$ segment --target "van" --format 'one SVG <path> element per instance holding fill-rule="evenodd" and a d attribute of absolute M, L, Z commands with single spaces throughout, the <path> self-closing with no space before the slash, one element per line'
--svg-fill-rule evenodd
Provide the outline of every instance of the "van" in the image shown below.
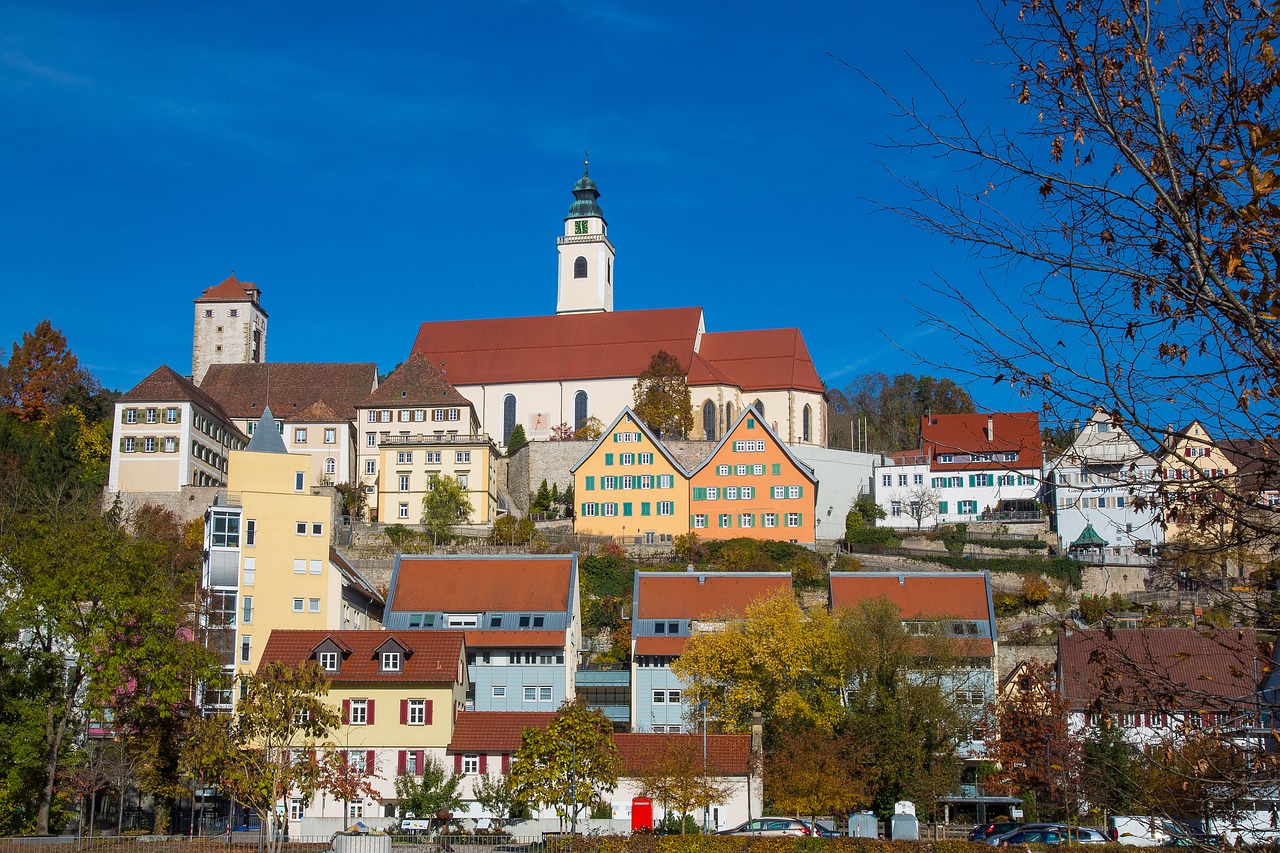
<path fill-rule="evenodd" d="M 1145 847 L 1162 845 L 1175 837 L 1185 834 L 1178 827 L 1166 818 L 1155 816 L 1117 816 L 1109 816 L 1107 823 L 1108 834 L 1112 840 L 1124 845 Z"/>

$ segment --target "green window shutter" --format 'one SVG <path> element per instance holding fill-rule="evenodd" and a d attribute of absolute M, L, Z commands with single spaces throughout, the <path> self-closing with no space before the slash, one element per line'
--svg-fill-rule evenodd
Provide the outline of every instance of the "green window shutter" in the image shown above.
<path fill-rule="evenodd" d="M 650 502 L 642 502 L 640 506 L 641 508 L 641 516 L 650 516 Z"/>
<path fill-rule="evenodd" d="M 747 418 L 746 424 L 748 429 L 755 429 L 755 418 Z"/>
<path fill-rule="evenodd" d="M 594 490 L 595 486 L 595 476 L 585 476 L 585 490 L 589 491 Z"/>
<path fill-rule="evenodd" d="M 803 513 L 799 513 L 799 521 L 802 526 L 804 523 L 803 517 Z"/>
<path fill-rule="evenodd" d="M 777 476 L 781 474 L 781 467 L 780 463 L 773 463 L 771 467 L 771 474 Z"/>
<path fill-rule="evenodd" d="M 802 485 L 798 487 L 799 489 L 799 494 L 802 498 L 804 495 L 804 486 Z"/>
<path fill-rule="evenodd" d="M 944 514 L 944 515 L 948 513 L 948 501 L 939 501 L 939 509 L 938 507 L 939 514 Z"/>
<path fill-rule="evenodd" d="M 624 502 L 622 505 L 622 516 L 632 516 L 632 504 L 629 502 Z"/>
<path fill-rule="evenodd" d="M 694 487 L 692 491 L 692 498 L 695 500 L 706 500 L 706 487 Z"/>
<path fill-rule="evenodd" d="M 609 466 L 613 465 L 613 453 L 605 453 L 605 465 Z"/>
<path fill-rule="evenodd" d="M 969 478 L 969 487 L 975 487 L 975 475 L 970 474 L 968 480 Z"/>
<path fill-rule="evenodd" d="M 619 440 L 619 434 L 615 432 L 612 436 L 612 439 L 616 444 Z"/>

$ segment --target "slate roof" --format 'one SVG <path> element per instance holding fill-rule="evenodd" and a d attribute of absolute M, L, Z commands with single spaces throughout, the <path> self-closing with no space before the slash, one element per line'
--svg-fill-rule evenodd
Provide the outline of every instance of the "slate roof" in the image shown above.
<path fill-rule="evenodd" d="M 862 601 L 885 596 L 899 608 L 904 620 L 919 618 L 930 619 L 948 618 L 989 621 L 995 617 L 990 608 L 989 583 L 986 573 L 934 572 L 833 572 L 830 576 L 830 602 L 833 610 L 850 609 Z"/>
<path fill-rule="evenodd" d="M 636 618 L 705 619 L 722 616 L 741 617 L 750 603 L 781 591 L 791 592 L 791 575 L 787 573 L 723 573 L 689 572 L 685 573 L 637 572 L 634 611 Z"/>
<path fill-rule="evenodd" d="M 253 435 L 245 449 L 249 452 L 264 453 L 287 454 L 287 449 L 277 423 L 268 405 L 258 420 Z"/>
<path fill-rule="evenodd" d="M 303 630 L 277 630 L 270 632 L 260 665 L 277 661 L 294 666 L 313 659 L 313 650 L 328 638 L 353 650 L 340 662 L 340 671 L 328 673 L 331 682 L 443 682 L 452 683 L 456 680 L 464 646 L 463 633 L 456 631 Z M 411 653 L 405 656 L 400 673 L 381 673 L 375 651 L 392 638 Z"/>
<path fill-rule="evenodd" d="M 330 546 L 329 560 L 338 570 L 348 584 L 358 589 L 364 594 L 379 604 L 385 603 L 383 597 L 366 577 L 356 568 L 347 561 L 343 555 L 334 548 Z"/>
<path fill-rule="evenodd" d="M 454 726 L 453 737 L 448 747 L 449 752 L 515 753 L 519 748 L 524 727 L 545 729 L 555 717 L 554 712 L 462 711 L 457 714 Z"/>
<path fill-rule="evenodd" d="M 455 611 L 459 612 L 568 611 L 574 564 L 573 555 L 480 555 L 476 556 L 434 555 L 401 555 L 393 569 L 388 605 L 392 611 Z"/>
<path fill-rule="evenodd" d="M 1256 634 L 1252 629 L 1145 628 L 1084 630 L 1059 635 L 1059 685 L 1071 710 L 1085 710 L 1101 700 L 1108 707 L 1145 711 L 1162 710 L 1241 709 L 1242 702 L 1252 700 L 1258 682 L 1268 670 L 1268 660 L 1259 653 Z"/>
<path fill-rule="evenodd" d="M 370 394 L 377 382 L 377 366 L 373 363 L 295 363 L 283 362 L 267 364 L 210 364 L 200 387 L 223 405 L 231 418 L 254 419 L 259 417 L 266 403 L 270 402 L 276 418 L 291 424 L 295 415 L 306 410 L 318 401 L 323 401 L 344 421 L 354 421 L 356 405 Z"/>
<path fill-rule="evenodd" d="M 187 378 L 165 365 L 161 365 L 129 391 L 117 398 L 117 402 L 126 403 L 192 402 L 224 421 L 224 425 L 245 441 L 250 439 L 232 424 L 227 412 L 219 402 Z"/>
<path fill-rule="evenodd" d="M 361 403 L 365 406 L 378 405 L 418 406 L 447 406 L 471 409 L 471 403 L 457 391 L 441 372 L 438 366 L 421 353 L 415 351 L 401 364 Z"/>
<path fill-rule="evenodd" d="M 989 413 L 955 414 L 922 416 L 921 447 L 932 461 L 930 469 L 939 471 L 990 469 L 994 466 L 1040 469 L 1043 461 L 1043 444 L 1038 414 L 1034 412 Z M 1017 462 L 999 462 L 939 463 L 936 455 L 950 453 L 961 454 L 1011 452 L 1018 452 Z M 987 436 L 988 418 L 992 425 L 992 437 Z"/>
<path fill-rule="evenodd" d="M 619 776 L 635 777 L 652 766 L 669 746 L 678 744 L 696 753 L 697 759 L 701 762 L 703 741 L 702 734 L 614 733 L 613 738 L 624 766 Z M 706 740 L 707 768 L 715 776 L 748 776 L 751 769 L 750 734 L 708 734 Z"/>
<path fill-rule="evenodd" d="M 201 295 L 193 302 L 225 302 L 232 301 L 236 302 L 249 301 L 256 303 L 259 301 L 260 289 L 252 282 L 241 282 L 232 275 L 219 283 L 203 290 Z M 263 311 L 264 317 L 267 312 Z"/>
<path fill-rule="evenodd" d="M 704 333 L 698 352 L 700 356 L 744 391 L 754 391 L 789 388 L 823 393 L 824 389 L 800 331 L 794 328 Z M 690 381 L 691 385 L 708 383 Z"/>

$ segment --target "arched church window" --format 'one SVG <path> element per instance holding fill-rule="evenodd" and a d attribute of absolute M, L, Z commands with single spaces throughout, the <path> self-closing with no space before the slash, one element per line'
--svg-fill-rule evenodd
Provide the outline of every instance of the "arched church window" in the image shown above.
<path fill-rule="evenodd" d="M 802 412 L 802 440 L 805 442 L 811 442 L 811 423 L 812 411 L 810 405 L 805 405 Z"/>
<path fill-rule="evenodd" d="M 574 396 L 574 428 L 575 432 L 583 428 L 588 417 L 588 397 L 587 392 L 580 390 Z"/>
<path fill-rule="evenodd" d="M 704 404 L 702 413 L 703 419 L 703 427 L 705 435 L 705 439 L 709 441 L 714 441 L 716 436 L 716 407 L 713 401 L 707 400 Z"/>
<path fill-rule="evenodd" d="M 503 446 L 509 444 L 510 438 L 516 424 L 516 399 L 514 395 L 508 394 L 503 398 Z"/>
<path fill-rule="evenodd" d="M 733 407 L 731 403 L 726 403 L 724 409 L 724 428 L 727 433 L 730 430 L 733 424 Z"/>
<path fill-rule="evenodd" d="M 764 405 L 760 399 L 756 399 L 752 405 L 752 408 L 755 409 L 758 414 L 763 421 L 765 414 Z"/>
<path fill-rule="evenodd" d="M 580 256 L 574 260 L 574 278 L 577 279 L 588 278 L 588 263 L 586 257 Z"/>

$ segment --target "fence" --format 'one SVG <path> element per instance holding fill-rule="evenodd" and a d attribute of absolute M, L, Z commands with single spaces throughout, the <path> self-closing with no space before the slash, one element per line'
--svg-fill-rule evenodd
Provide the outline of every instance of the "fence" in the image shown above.
<path fill-rule="evenodd" d="M 505 835 L 397 835 L 338 833 L 332 836 L 286 837 L 280 853 L 554 853 L 572 848 L 569 837 L 516 837 Z M 260 853 L 273 848 L 273 843 L 259 832 L 209 836 L 89 836 L 0 837 L 0 853 Z"/>

